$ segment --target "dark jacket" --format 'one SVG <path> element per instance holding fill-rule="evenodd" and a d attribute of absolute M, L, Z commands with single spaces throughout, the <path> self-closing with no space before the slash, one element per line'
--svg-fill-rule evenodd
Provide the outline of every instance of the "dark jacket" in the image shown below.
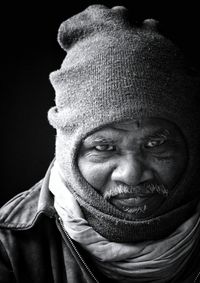
<path fill-rule="evenodd" d="M 7 283 L 17 282 L 40 283 L 50 282 L 60 283 L 65 282 L 76 283 L 89 282 L 87 283 L 100 282 L 112 282 L 98 272 L 89 256 L 81 247 L 74 243 L 63 229 L 62 224 L 53 206 L 53 197 L 48 189 L 48 184 L 50 172 L 50 167 L 44 179 L 35 185 L 33 188 L 18 195 L 2 207 L 0 211 L 0 283 Z M 172 281 L 174 282 L 187 283 L 200 282 L 197 277 L 200 270 L 200 254 L 198 250 L 195 257 L 195 263 L 191 262 L 183 272 L 181 277 Z"/>

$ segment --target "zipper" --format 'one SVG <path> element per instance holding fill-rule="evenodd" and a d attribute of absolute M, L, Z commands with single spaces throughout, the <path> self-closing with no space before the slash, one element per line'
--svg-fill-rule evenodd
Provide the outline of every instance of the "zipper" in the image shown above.
<path fill-rule="evenodd" d="M 75 252 L 78 257 L 81 261 L 84 266 L 90 275 L 94 280 L 96 283 L 100 283 L 99 282 L 94 275 L 82 257 L 78 251 L 75 245 L 69 235 L 65 229 L 61 218 L 59 217 L 58 219 L 61 226 L 61 228 L 63 232 L 67 238 Z M 66 245 L 67 245 L 66 239 L 64 238 L 63 238 Z"/>
<path fill-rule="evenodd" d="M 194 283 L 197 283 L 198 281 L 196 280 L 200 278 L 200 272 L 198 272 L 197 276 L 195 278 Z"/>

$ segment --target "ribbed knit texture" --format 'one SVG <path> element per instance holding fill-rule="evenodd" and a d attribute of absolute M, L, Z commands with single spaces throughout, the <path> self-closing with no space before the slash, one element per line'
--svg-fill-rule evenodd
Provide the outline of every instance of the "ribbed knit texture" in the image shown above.
<path fill-rule="evenodd" d="M 81 206 L 90 224 L 97 231 L 105 237 L 113 241 L 133 241 L 153 239 L 163 237 L 171 232 L 191 214 L 193 209 L 189 201 L 198 194 L 199 182 L 198 178 L 199 166 L 199 78 L 186 62 L 182 53 L 173 43 L 158 32 L 156 27 L 157 23 L 153 20 L 147 20 L 137 27 L 133 25 L 127 10 L 122 7 L 107 8 L 101 5 L 93 5 L 61 24 L 58 34 L 58 40 L 61 46 L 67 53 L 60 70 L 50 73 L 50 80 L 56 91 L 56 106 L 50 109 L 48 114 L 49 122 L 57 129 L 56 152 L 56 158 L 65 174 L 67 186 L 73 193 Z M 113 122 L 144 118 L 149 117 L 166 119 L 176 124 L 182 132 L 188 145 L 189 157 L 188 165 L 184 176 L 168 199 L 152 218 L 141 221 L 135 221 L 103 199 L 82 177 L 77 166 L 76 158 L 82 139 L 98 129 Z"/>

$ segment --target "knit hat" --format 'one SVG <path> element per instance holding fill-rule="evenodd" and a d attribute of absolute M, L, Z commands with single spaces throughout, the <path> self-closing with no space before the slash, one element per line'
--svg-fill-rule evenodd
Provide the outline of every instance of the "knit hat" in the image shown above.
<path fill-rule="evenodd" d="M 56 158 L 65 176 L 67 185 L 79 203 L 89 223 L 93 228 L 107 239 L 117 242 L 130 242 L 163 238 L 173 231 L 180 224 L 187 219 L 192 212 L 193 208 L 190 201 L 200 193 L 198 177 L 199 167 L 199 79 L 197 74 L 190 66 L 180 50 L 172 42 L 159 32 L 157 28 L 158 24 L 155 20 L 146 20 L 139 26 L 134 25 L 126 8 L 120 7 L 108 8 L 102 5 L 92 5 L 82 12 L 72 17 L 61 24 L 58 34 L 58 42 L 67 53 L 60 69 L 50 74 L 50 79 L 56 93 L 56 106 L 51 108 L 48 113 L 48 118 L 51 125 L 57 129 L 56 150 Z M 106 200 L 92 187 L 88 184 L 79 171 L 77 164 L 77 157 L 82 140 L 89 135 L 104 126 L 114 122 L 145 118 L 150 117 L 166 119 L 178 126 L 182 132 L 188 145 L 189 159 L 184 177 L 179 182 L 171 195 L 159 210 L 151 218 L 137 221 L 128 215 L 120 211 Z"/>

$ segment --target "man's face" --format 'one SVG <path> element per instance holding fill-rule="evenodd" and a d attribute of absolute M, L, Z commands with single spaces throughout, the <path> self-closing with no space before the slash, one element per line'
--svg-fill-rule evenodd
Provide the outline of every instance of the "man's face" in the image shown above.
<path fill-rule="evenodd" d="M 82 143 L 78 157 L 78 165 L 81 173 L 88 183 L 102 195 L 106 199 L 120 210 L 126 213 L 134 215 L 136 219 L 142 219 L 150 216 L 166 201 L 185 168 L 187 160 L 187 152 L 185 143 L 183 137 L 175 125 L 165 120 L 152 118 L 153 119 L 145 119 L 141 121 L 132 121 L 115 124 L 101 129 L 86 138 Z"/>

